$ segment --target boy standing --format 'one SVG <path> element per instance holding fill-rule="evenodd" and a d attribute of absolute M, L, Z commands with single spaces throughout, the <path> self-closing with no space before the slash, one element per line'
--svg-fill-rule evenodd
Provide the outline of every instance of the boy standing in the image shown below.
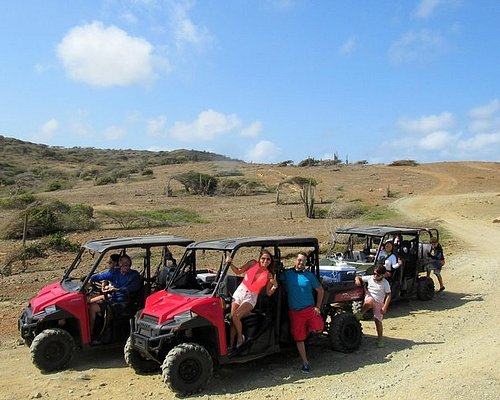
<path fill-rule="evenodd" d="M 373 309 L 375 323 L 378 337 L 377 346 L 380 348 L 386 347 L 383 340 L 383 327 L 382 322 L 384 314 L 386 313 L 391 299 L 391 289 L 389 283 L 384 277 L 387 272 L 385 266 L 377 266 L 374 275 L 356 276 L 355 280 L 356 285 L 360 286 L 364 283 L 367 283 L 366 293 L 362 310 L 355 315 L 359 319 L 368 309 Z"/>

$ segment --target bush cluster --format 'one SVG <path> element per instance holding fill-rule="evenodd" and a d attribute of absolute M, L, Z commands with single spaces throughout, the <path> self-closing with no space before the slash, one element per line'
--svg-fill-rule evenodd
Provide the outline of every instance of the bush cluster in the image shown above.
<path fill-rule="evenodd" d="M 43 236 L 58 232 L 83 231 L 95 228 L 96 224 L 93 215 L 93 207 L 82 204 L 71 205 L 58 201 L 50 203 L 36 205 L 15 215 L 12 220 L 5 223 L 2 230 L 4 239 L 22 239 L 24 223 L 27 215 L 27 238 L 34 238 Z"/>

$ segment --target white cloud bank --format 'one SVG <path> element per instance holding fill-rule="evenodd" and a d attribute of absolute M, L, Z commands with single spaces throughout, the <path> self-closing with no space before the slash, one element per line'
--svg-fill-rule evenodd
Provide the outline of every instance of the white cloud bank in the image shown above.
<path fill-rule="evenodd" d="M 407 33 L 391 45 L 389 51 L 389 57 L 392 62 L 397 64 L 406 63 L 412 63 L 416 62 L 420 63 L 424 63 L 432 61 L 440 56 L 446 50 L 446 42 L 444 38 L 441 34 L 424 29 L 417 32 L 412 31 Z"/>
<path fill-rule="evenodd" d="M 52 139 L 56 133 L 60 125 L 59 120 L 52 118 L 44 123 L 37 132 L 32 135 L 32 139 L 38 141 L 46 143 Z"/>
<path fill-rule="evenodd" d="M 275 144 L 267 140 L 263 140 L 259 142 L 252 148 L 246 153 L 245 161 L 251 162 L 264 163 L 270 163 L 276 160 L 281 151 Z"/>
<path fill-rule="evenodd" d="M 419 3 L 415 12 L 415 16 L 419 18 L 427 18 L 431 16 L 433 14 L 437 7 L 446 3 L 446 0 L 421 0 Z"/>
<path fill-rule="evenodd" d="M 391 148 L 391 160 L 408 158 L 423 162 L 443 160 L 454 161 L 464 161 L 468 160 L 483 161 L 500 161 L 500 102 L 497 98 L 486 104 L 473 108 L 466 114 L 469 118 L 468 129 L 457 128 L 457 122 L 458 118 L 449 112 L 433 115 L 427 115 L 414 119 L 404 118 L 397 122 L 401 134 L 394 140 L 383 145 L 384 149 Z"/>
<path fill-rule="evenodd" d="M 236 134 L 245 137 L 256 137 L 262 129 L 262 125 L 258 120 L 245 127 L 239 117 L 234 114 L 226 114 L 209 109 L 200 113 L 194 121 L 190 122 L 184 122 L 180 121 L 175 123 L 168 132 L 170 137 L 181 142 L 187 142 L 210 141 L 220 136 L 228 134 Z M 157 121 L 155 125 L 161 125 L 161 131 L 165 127 Z"/>
<path fill-rule="evenodd" d="M 146 39 L 131 36 L 121 29 L 115 26 L 106 27 L 100 22 L 96 21 L 89 24 L 75 27 L 68 32 L 57 47 L 57 54 L 68 76 L 72 79 L 96 86 L 101 87 L 122 86 L 151 81 L 157 76 L 155 69 L 163 68 L 169 63 L 164 59 L 160 59 L 154 56 L 154 47 Z"/>

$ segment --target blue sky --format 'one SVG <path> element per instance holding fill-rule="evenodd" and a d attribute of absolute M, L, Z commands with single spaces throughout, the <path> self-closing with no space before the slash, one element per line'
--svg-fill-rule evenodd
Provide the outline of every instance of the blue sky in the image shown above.
<path fill-rule="evenodd" d="M 299 161 L 309 157 L 328 159 L 337 154 L 343 160 L 387 163 L 397 159 L 414 159 L 420 162 L 449 161 L 500 161 L 500 1 L 494 0 L 359 0 L 355 1 L 251 0 L 95 0 L 2 2 L 0 18 L 0 135 L 56 146 L 162 150 L 185 148 L 211 151 L 251 162 Z"/>

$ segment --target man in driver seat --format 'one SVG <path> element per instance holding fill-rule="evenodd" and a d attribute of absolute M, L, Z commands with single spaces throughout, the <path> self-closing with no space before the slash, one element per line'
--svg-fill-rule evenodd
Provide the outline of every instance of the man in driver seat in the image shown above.
<path fill-rule="evenodd" d="M 131 269 L 132 261 L 128 255 L 124 254 L 119 258 L 119 268 L 110 269 L 104 272 L 92 275 L 89 282 L 101 282 L 102 288 L 102 294 L 89 300 L 90 328 L 92 333 L 97 313 L 100 311 L 104 311 L 107 305 L 115 304 L 119 304 L 125 307 L 128 303 L 130 299 L 130 295 L 140 289 L 142 285 L 142 278 L 138 271 Z"/>

